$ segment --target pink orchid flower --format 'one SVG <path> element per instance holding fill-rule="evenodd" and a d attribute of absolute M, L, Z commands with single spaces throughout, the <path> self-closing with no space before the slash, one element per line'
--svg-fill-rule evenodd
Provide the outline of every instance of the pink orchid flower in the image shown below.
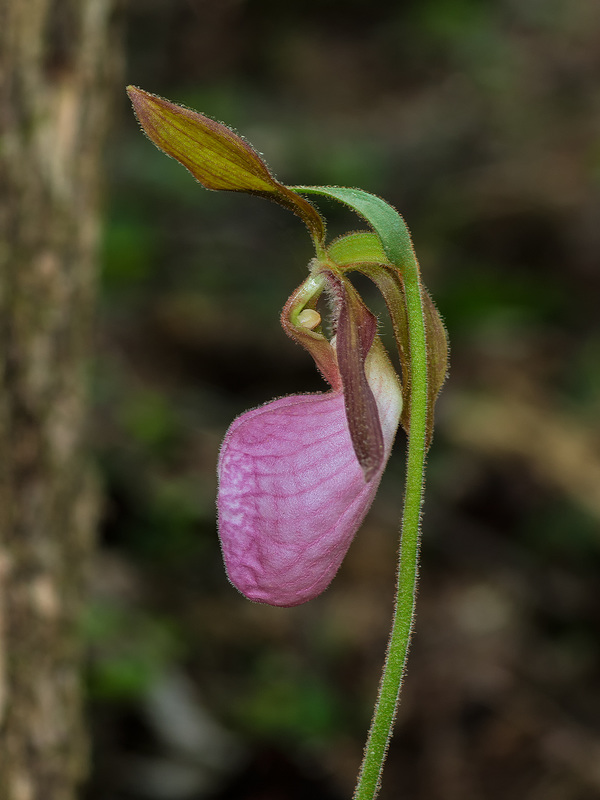
<path fill-rule="evenodd" d="M 443 323 L 424 286 L 408 229 L 398 211 L 376 195 L 350 187 L 285 186 L 274 178 L 256 151 L 241 137 L 214 120 L 131 86 L 127 89 L 142 129 L 157 146 L 184 165 L 201 184 L 210 189 L 244 192 L 271 199 L 301 217 L 315 244 L 315 258 L 309 265 L 309 276 L 289 299 L 280 317 L 284 330 L 309 352 L 331 389 L 324 393 L 287 396 L 245 413 L 233 422 L 224 439 L 219 460 L 219 534 L 227 573 L 232 583 L 249 599 L 278 606 L 295 606 L 315 597 L 330 584 L 374 498 L 400 423 L 408 434 L 406 482 L 399 553 L 396 602 L 379 693 L 354 796 L 375 799 L 395 719 L 414 617 L 425 458 L 432 437 L 435 402 L 447 372 L 448 344 Z M 403 379 L 403 387 L 377 335 L 377 320 L 362 301 L 347 275 L 356 270 L 371 280 L 382 294 L 390 317 Z M 369 224 L 371 231 L 348 233 L 327 245 L 324 218 L 305 196 L 332 198 L 350 208 Z M 322 295 L 328 300 L 332 337 L 323 333 L 318 303 Z"/>
<path fill-rule="evenodd" d="M 376 333 L 377 321 L 363 303 L 346 274 L 358 269 L 379 287 L 391 316 L 403 374 L 410 377 L 408 323 L 401 273 L 391 263 L 379 237 L 374 232 L 349 234 L 326 247 L 324 220 L 314 206 L 297 191 L 276 181 L 256 151 L 232 130 L 202 115 L 131 86 L 127 88 L 142 129 L 157 146 L 181 163 L 208 189 L 236 191 L 267 197 L 297 214 L 305 223 L 314 242 L 317 256 L 309 266 L 310 276 L 287 302 L 281 317 L 285 331 L 309 351 L 331 388 L 327 393 L 287 396 L 247 412 L 235 420 L 226 434 L 219 459 L 219 532 L 226 569 L 231 582 L 250 599 L 279 606 L 294 606 L 315 597 L 329 585 L 374 498 L 400 422 L 407 428 L 408 418 L 400 382 Z M 441 321 L 427 295 L 423 294 L 431 370 L 428 439 L 432 429 L 432 408 L 446 369 L 446 342 Z M 322 331 L 316 305 L 323 293 L 330 299 L 333 336 L 329 340 Z M 410 380 L 403 391 L 410 398 Z"/>
<path fill-rule="evenodd" d="M 227 573 L 232 583 L 249 599 L 279 606 L 295 606 L 320 594 L 332 580 L 374 498 L 398 428 L 402 406 L 402 393 L 399 380 L 376 333 L 376 321 L 347 279 L 315 262 L 309 280 L 290 298 L 281 316 L 285 330 L 308 349 L 332 387 L 328 393 L 287 396 L 248 412 L 236 419 L 225 436 L 219 462 L 219 532 Z M 337 332 L 330 343 L 322 333 L 302 325 L 303 314 L 326 285 L 335 300 Z M 314 309 L 309 316 L 316 328 L 321 316 Z"/>
<path fill-rule="evenodd" d="M 343 391 L 284 397 L 245 413 L 234 421 L 224 438 L 219 463 L 219 531 L 227 573 L 232 583 L 249 599 L 279 606 L 294 606 L 313 598 L 327 587 L 336 573 L 374 498 L 398 428 L 402 406 L 402 394 L 398 379 L 380 343 L 376 340 L 365 362 L 366 379 L 376 405 L 377 422 L 381 428 L 384 454 L 373 474 L 367 479 L 354 450 L 347 419 Z"/>

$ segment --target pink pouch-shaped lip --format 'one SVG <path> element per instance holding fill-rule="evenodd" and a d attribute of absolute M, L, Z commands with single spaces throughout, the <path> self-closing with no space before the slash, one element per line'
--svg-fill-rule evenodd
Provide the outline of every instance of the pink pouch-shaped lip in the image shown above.
<path fill-rule="evenodd" d="M 377 403 L 384 440 L 385 456 L 381 470 L 367 483 L 352 446 L 342 392 L 284 397 L 245 413 L 233 422 L 224 440 L 219 461 L 219 531 L 227 573 L 232 583 L 249 599 L 279 606 L 294 606 L 313 598 L 325 589 L 333 578 L 376 493 L 398 424 L 402 400 L 397 378 L 378 344 L 368 357 L 366 365 L 367 377 Z"/>

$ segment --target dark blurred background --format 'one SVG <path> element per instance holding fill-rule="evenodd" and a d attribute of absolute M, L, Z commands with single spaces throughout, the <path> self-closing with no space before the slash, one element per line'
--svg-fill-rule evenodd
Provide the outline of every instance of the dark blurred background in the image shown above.
<path fill-rule="evenodd" d="M 127 47 L 124 81 L 205 112 L 244 133 L 283 182 L 352 185 L 383 195 L 403 213 L 412 231 L 424 278 L 447 325 L 452 347 L 451 373 L 440 400 L 429 466 L 417 625 L 398 723 L 384 777 L 381 800 L 585 800 L 600 797 L 600 431 L 600 10 L 596 0 L 417 0 L 409 2 L 238 0 L 130 0 L 125 15 Z M 107 155 L 103 280 L 95 377 L 95 446 L 104 499 L 101 538 L 85 631 L 90 647 L 88 678 L 94 769 L 84 800 L 321 800 L 350 798 L 375 695 L 391 613 L 404 463 L 404 435 L 399 440 L 375 504 L 330 590 L 310 604 L 286 611 L 249 603 L 227 584 L 215 526 L 216 461 L 221 438 L 234 416 L 277 395 L 324 389 L 310 358 L 281 331 L 277 314 L 303 276 L 313 251 L 298 219 L 261 199 L 208 192 L 143 138 L 122 91 Z M 350 214 L 323 203 L 333 234 L 361 226 Z"/>

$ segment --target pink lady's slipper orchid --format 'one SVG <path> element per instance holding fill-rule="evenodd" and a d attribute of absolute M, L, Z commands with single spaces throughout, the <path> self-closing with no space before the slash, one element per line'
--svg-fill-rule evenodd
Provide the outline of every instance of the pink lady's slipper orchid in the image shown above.
<path fill-rule="evenodd" d="M 364 349 L 351 352 L 339 321 L 336 339 L 337 361 L 331 348 L 332 389 L 329 393 L 285 397 L 243 414 L 232 424 L 224 439 L 219 462 L 219 531 L 229 580 L 248 598 L 280 606 L 294 606 L 315 597 L 329 585 L 374 498 L 398 428 L 402 406 L 402 391 L 396 374 L 375 332 L 375 319 L 361 306 L 365 338 Z M 350 428 L 358 427 L 356 434 L 364 450 L 364 461 L 359 463 Z M 350 357 L 356 367 L 340 374 L 337 367 Z"/>
<path fill-rule="evenodd" d="M 269 198 L 300 216 L 313 238 L 317 257 L 311 262 L 309 278 L 293 293 L 282 314 L 282 324 L 287 333 L 309 351 L 331 390 L 325 393 L 284 397 L 241 415 L 231 426 L 224 439 L 219 461 L 219 533 L 229 580 L 249 599 L 279 606 L 294 606 L 315 597 L 329 585 L 375 496 L 399 423 L 408 424 L 400 382 L 376 333 L 377 321 L 361 300 L 346 274 L 352 270 L 364 272 L 381 290 L 391 316 L 402 368 L 406 378 L 410 347 L 402 277 L 376 233 L 349 234 L 326 247 L 324 221 L 314 206 L 296 191 L 278 182 L 252 147 L 222 124 L 133 87 L 127 88 L 142 128 L 154 143 L 185 166 L 206 188 L 245 192 Z M 423 291 L 425 322 L 428 333 L 428 370 L 430 363 L 428 438 L 431 432 L 433 402 L 445 374 L 445 337 L 435 309 Z M 317 304 L 322 293 L 330 301 L 332 338 L 324 336 Z M 384 202 L 369 195 L 366 201 L 369 208 Z M 411 385 L 407 380 L 404 396 L 410 399 Z"/>
<path fill-rule="evenodd" d="M 278 606 L 294 606 L 315 597 L 329 585 L 373 500 L 400 424 L 408 434 L 407 462 L 394 613 L 379 694 L 353 797 L 372 800 L 377 796 L 397 708 L 414 618 L 426 452 L 432 437 L 434 406 L 447 369 L 447 340 L 441 319 L 422 283 L 420 269 L 405 222 L 395 209 L 374 194 L 346 187 L 287 187 L 277 181 L 253 148 L 224 125 L 131 86 L 127 89 L 143 129 L 155 144 L 186 167 L 206 188 L 245 192 L 269 198 L 297 214 L 307 226 L 317 255 L 309 265 L 309 276 L 291 296 L 280 315 L 284 331 L 307 350 L 330 387 L 328 393 L 287 396 L 240 415 L 227 430 L 219 458 L 219 534 L 229 580 L 250 599 Z M 402 386 L 377 335 L 377 321 L 357 293 L 347 274 L 360 271 L 378 287 L 389 313 L 403 379 Z M 326 245 L 324 220 L 305 195 L 327 196 L 348 206 L 370 225 L 371 231 L 350 233 Z M 328 300 L 332 335 L 326 336 L 321 327 L 320 298 Z"/>

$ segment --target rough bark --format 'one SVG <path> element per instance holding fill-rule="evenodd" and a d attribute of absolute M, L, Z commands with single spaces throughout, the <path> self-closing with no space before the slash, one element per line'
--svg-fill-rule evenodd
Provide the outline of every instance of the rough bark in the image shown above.
<path fill-rule="evenodd" d="M 9 800 L 72 800 L 86 769 L 87 747 L 82 714 L 81 669 L 82 653 L 78 630 L 95 519 L 95 495 L 86 453 L 86 389 L 95 284 L 98 225 L 99 164 L 115 61 L 111 0 L 0 0 L 0 799 Z"/>

